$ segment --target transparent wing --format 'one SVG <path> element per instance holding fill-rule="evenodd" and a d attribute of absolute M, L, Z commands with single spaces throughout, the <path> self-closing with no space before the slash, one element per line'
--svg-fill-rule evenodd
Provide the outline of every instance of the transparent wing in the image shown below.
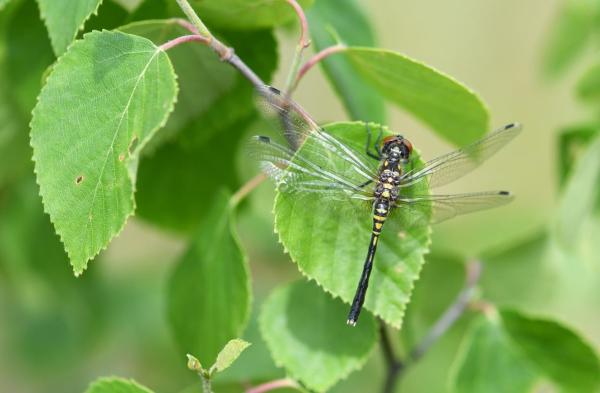
<path fill-rule="evenodd" d="M 345 161 L 336 160 L 323 151 L 316 149 L 307 149 L 311 154 L 305 154 L 305 148 L 319 142 L 311 137 L 306 140 L 302 150 L 296 153 L 289 148 L 274 141 L 270 138 L 265 136 L 256 136 L 251 139 L 248 148 L 249 155 L 259 161 L 261 169 L 275 181 L 280 189 L 285 192 L 303 192 L 323 194 L 330 198 L 341 200 L 345 200 L 349 198 L 369 200 L 373 199 L 373 182 L 369 180 L 362 181 L 362 176 Z"/>
<path fill-rule="evenodd" d="M 416 212 L 418 211 L 422 212 L 431 208 L 432 215 L 430 223 L 438 223 L 447 220 L 456 216 L 497 207 L 509 203 L 514 198 L 508 191 L 490 191 L 473 193 L 446 195 L 431 195 L 415 196 L 400 198 L 395 205 L 400 209 L 411 209 Z M 423 212 L 421 219 L 425 219 Z"/>
<path fill-rule="evenodd" d="M 295 152 L 302 146 L 303 155 L 334 155 L 348 164 L 353 170 L 363 177 L 364 181 L 376 178 L 379 163 L 369 158 L 365 152 L 359 152 L 336 138 L 323 131 L 311 117 L 295 102 L 285 97 L 276 89 L 270 86 L 264 86 L 256 89 L 256 96 L 257 106 L 267 120 L 273 123 L 277 129 L 281 131 L 290 149 Z M 310 138 L 310 143 L 306 146 L 302 145 Z"/>
<path fill-rule="evenodd" d="M 521 129 L 520 124 L 510 124 L 493 132 L 484 138 L 467 146 L 436 158 L 426 163 L 424 167 L 405 173 L 401 181 L 401 187 L 406 187 L 414 184 L 426 178 L 428 178 L 430 188 L 445 185 L 469 173 L 494 154 L 517 135 Z"/>

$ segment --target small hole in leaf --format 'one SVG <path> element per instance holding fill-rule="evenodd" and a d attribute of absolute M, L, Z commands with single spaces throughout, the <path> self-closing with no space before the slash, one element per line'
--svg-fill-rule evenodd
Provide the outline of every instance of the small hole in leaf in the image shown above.
<path fill-rule="evenodd" d="M 130 154 L 133 154 L 134 151 L 137 146 L 138 142 L 138 137 L 136 136 L 134 136 L 130 143 L 129 148 L 129 150 L 128 148 Z"/>
<path fill-rule="evenodd" d="M 75 180 L 75 184 L 78 185 L 82 183 L 84 179 L 84 176 L 83 175 L 79 175 Z"/>

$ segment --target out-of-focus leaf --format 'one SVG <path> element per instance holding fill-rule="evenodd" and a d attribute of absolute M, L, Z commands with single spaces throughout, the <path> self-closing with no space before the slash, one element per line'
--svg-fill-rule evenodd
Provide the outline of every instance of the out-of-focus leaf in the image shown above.
<path fill-rule="evenodd" d="M 302 382 L 306 387 L 320 392 L 328 389 L 351 372 L 363 366 L 376 342 L 377 335 L 375 322 L 371 316 L 364 315 L 358 325 L 354 328 L 346 325 L 347 306 L 340 301 L 333 299 L 312 283 L 303 280 L 275 289 L 265 303 L 260 316 L 260 325 L 262 334 L 276 363 L 285 368 L 292 377 Z"/>
<path fill-rule="evenodd" d="M 429 126 L 435 132 L 453 144 L 464 145 L 479 139 L 488 131 L 489 121 L 489 113 L 484 103 L 476 94 L 465 86 L 448 76 L 422 63 L 418 62 L 398 53 L 386 50 L 371 48 L 350 47 L 344 53 L 351 61 L 361 76 L 383 96 L 406 110 Z"/>
<path fill-rule="evenodd" d="M 500 312 L 504 329 L 523 354 L 545 375 L 567 392 L 595 392 L 600 386 L 600 361 L 593 349 L 576 334 L 566 327 L 554 321 L 530 318 L 514 311 L 504 310 Z"/>
<path fill-rule="evenodd" d="M 597 2 L 588 0 L 570 0 L 564 2 L 557 16 L 546 44 L 543 56 L 543 67 L 546 74 L 551 77 L 557 76 L 566 70 L 581 53 L 592 37 L 594 26 L 597 20 L 599 8 Z"/>
<path fill-rule="evenodd" d="M 44 204 L 70 258 L 75 273 L 79 274 L 85 269 L 88 260 L 95 256 L 122 228 L 134 209 L 133 194 L 139 151 L 165 122 L 173 108 L 177 92 L 176 78 L 171 64 L 166 54 L 147 39 L 118 32 L 91 32 L 71 47 L 66 55 L 62 56 L 54 67 L 33 113 L 31 137 L 37 178 Z"/>
<path fill-rule="evenodd" d="M 0 0 L 0 10 L 2 10 L 10 0 Z"/>
<path fill-rule="evenodd" d="M 538 378 L 538 374 L 528 359 L 516 349 L 503 329 L 502 324 L 497 315 L 483 316 L 475 321 L 463 344 L 462 348 L 453 365 L 454 371 L 450 384 L 450 391 L 454 393 L 485 393 L 528 392 Z"/>
<path fill-rule="evenodd" d="M 368 248 L 372 227 L 372 216 L 369 204 L 363 201 L 343 201 L 327 200 L 313 193 L 300 197 L 296 193 L 279 190 L 275 203 L 275 227 L 283 244 L 293 260 L 304 274 L 315 280 L 327 291 L 349 303 L 353 299 Z M 378 246 L 370 282 L 370 288 L 365 301 L 365 308 L 395 327 L 399 328 L 415 282 L 424 263 L 424 255 L 428 250 L 430 239 L 430 228 L 424 219 L 413 225 L 414 213 L 405 209 L 397 209 L 392 217 L 386 221 Z M 359 151 L 364 151 L 367 135 L 364 122 L 346 123 L 339 122 L 325 126 L 325 130 Z M 341 168 L 346 164 L 338 157 L 308 153 L 307 157 L 322 166 Z M 407 191 L 407 195 L 423 195 L 428 193 L 427 185 L 422 182 Z M 420 159 L 417 152 L 413 154 L 415 166 L 419 165 Z M 424 210 L 419 213 L 424 217 L 429 217 L 429 212 Z M 384 136 L 390 134 L 389 130 L 383 128 Z"/>
<path fill-rule="evenodd" d="M 598 199 L 600 178 L 600 134 L 594 138 L 594 139 L 588 146 L 585 153 L 578 161 L 562 193 L 560 205 L 554 226 L 554 234 L 559 244 L 566 250 L 572 250 L 577 246 L 577 242 L 583 222 L 593 213 L 595 204 Z"/>
<path fill-rule="evenodd" d="M 576 87 L 576 94 L 581 100 L 586 101 L 592 103 L 597 103 L 600 98 L 600 64 L 596 64 L 588 69 L 579 80 Z"/>
<path fill-rule="evenodd" d="M 225 370 L 230 367 L 247 347 L 251 345 L 250 343 L 245 341 L 241 339 L 233 339 L 228 342 L 225 346 L 219 353 L 216 360 L 215 365 L 216 371 L 220 372 Z"/>
<path fill-rule="evenodd" d="M 37 0 L 40 8 L 40 13 L 46 24 L 55 54 L 59 56 L 66 51 L 67 48 L 75 38 L 78 32 L 89 17 L 96 12 L 102 1 L 103 0 L 79 0 L 75 3 L 70 0 Z"/>
<path fill-rule="evenodd" d="M 591 123 L 574 126 L 561 130 L 558 141 L 559 171 L 559 180 L 561 187 L 566 183 L 576 163 L 585 152 L 586 148 L 595 137 L 600 134 L 600 124 Z"/>
<path fill-rule="evenodd" d="M 184 353 L 194 354 L 204 364 L 212 364 L 220 351 L 229 340 L 240 336 L 246 324 L 250 308 L 250 286 L 247 262 L 235 234 L 228 194 L 221 192 L 210 210 L 210 215 L 195 236 L 192 245 L 178 263 L 169 281 L 168 304 L 168 311 L 174 337 Z"/>
<path fill-rule="evenodd" d="M 146 220 L 165 228 L 184 233 L 190 233 L 203 221 L 217 194 L 206 190 L 216 190 L 223 186 L 234 190 L 240 185 L 235 158 L 244 131 L 252 122 L 256 115 L 252 85 L 236 72 L 234 85 L 204 105 L 204 111 L 200 113 L 195 112 L 203 106 L 194 107 L 194 99 L 204 88 L 200 85 L 205 78 L 194 73 L 199 65 L 189 61 L 189 51 L 194 49 L 191 44 L 183 47 L 181 55 L 188 59 L 185 70 L 189 72 L 180 76 L 182 101 L 187 95 L 190 108 L 198 115 L 181 130 L 170 129 L 178 132 L 177 136 L 155 149 L 151 149 L 142 159 L 139 170 L 136 197 L 138 215 Z M 240 56 L 265 80 L 269 80 L 277 64 L 276 44 L 271 32 L 267 31 L 242 32 L 228 32 L 224 35 Z M 218 72 L 208 78 L 216 78 L 231 67 L 227 64 L 221 64 Z M 182 79 L 190 76 L 192 82 L 183 84 Z M 199 50 L 208 50 L 199 45 Z M 166 195 L 163 190 L 171 190 Z M 213 93 L 207 92 L 208 97 Z"/>
<path fill-rule="evenodd" d="M 96 30 L 112 30 L 124 24 L 130 15 L 124 7 L 113 0 L 107 0 L 102 2 L 97 11 L 97 13 L 91 15 L 89 19 L 85 22 L 85 26 L 80 31 L 79 35 Z"/>
<path fill-rule="evenodd" d="M 292 21 L 296 15 L 293 9 L 286 1 L 278 0 L 194 0 L 192 4 L 204 21 L 213 26 L 237 30 L 242 29 L 257 29 L 277 26 Z M 302 8 L 306 9 L 312 4 L 314 0 L 299 0 L 298 2 Z"/>
<path fill-rule="evenodd" d="M 2 89 L 0 92 L 0 188 L 10 181 L 18 178 L 31 168 L 31 150 L 28 143 L 28 128 L 27 121 L 8 96 L 8 91 Z M 7 80 L 5 76 L 6 67 L 5 66 L 3 56 L 0 55 L 0 86 L 7 86 Z"/>
<path fill-rule="evenodd" d="M 548 237 L 546 233 L 539 233 L 506 248 L 488 252 L 482 256 L 483 268 L 480 284 L 484 298 L 491 301 L 497 305 L 515 307 L 524 310 L 533 310 L 546 304 L 552 300 L 555 294 L 555 289 L 559 284 L 557 275 L 548 262 Z"/>
<path fill-rule="evenodd" d="M 459 294 L 463 286 L 465 277 L 464 266 L 465 261 L 457 256 L 440 253 L 434 253 L 425 257 L 426 261 L 416 283 L 410 302 L 407 307 L 406 315 L 400 333 L 408 348 L 413 348 L 424 336 Z"/>
<path fill-rule="evenodd" d="M 169 4 L 168 0 L 143 0 L 132 12 L 129 17 L 130 22 L 136 21 L 140 21 L 156 19 L 165 19 L 171 16 Z"/>
<path fill-rule="evenodd" d="M 375 40 L 373 30 L 360 4 L 355 0 L 330 0 L 326 1 L 318 1 L 307 13 L 312 41 L 318 51 L 337 43 L 331 32 L 332 28 L 345 44 L 357 46 L 375 46 Z M 324 59 L 321 64 L 327 76 L 345 105 L 347 112 L 353 120 L 373 121 L 385 124 L 385 109 L 383 100 L 373 88 L 361 79 L 356 73 L 349 61 L 344 57 L 338 55 Z"/>
<path fill-rule="evenodd" d="M 139 384 L 132 380 L 128 380 L 119 378 L 110 377 L 112 378 L 101 378 L 92 383 L 88 388 L 85 393 L 152 393 L 152 391 L 145 387 Z"/>
<path fill-rule="evenodd" d="M 10 15 L 6 32 L 8 38 L 6 49 L 7 94 L 13 99 L 24 116 L 29 117 L 36 103 L 36 98 L 39 94 L 43 83 L 42 76 L 55 59 L 46 29 L 39 16 L 38 9 L 34 1 L 23 1 L 14 3 L 18 6 Z"/>

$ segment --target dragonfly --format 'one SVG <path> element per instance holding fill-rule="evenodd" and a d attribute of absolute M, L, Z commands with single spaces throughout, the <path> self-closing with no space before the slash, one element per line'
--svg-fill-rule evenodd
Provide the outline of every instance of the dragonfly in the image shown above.
<path fill-rule="evenodd" d="M 509 191 L 492 191 L 457 194 L 431 194 L 415 195 L 407 190 L 424 181 L 429 190 L 445 185 L 469 173 L 494 154 L 515 137 L 522 130 L 518 123 L 509 124 L 488 134 L 483 138 L 466 146 L 433 159 L 420 166 L 412 165 L 413 146 L 410 141 L 401 135 L 395 134 L 384 137 L 380 133 L 372 147 L 372 135 L 369 125 L 365 122 L 366 138 L 365 150 L 361 151 L 322 129 L 301 106 L 272 86 L 265 86 L 257 90 L 258 106 L 266 117 L 274 121 L 285 138 L 281 143 L 268 136 L 261 135 L 251 138 L 249 151 L 258 161 L 263 172 L 273 179 L 280 190 L 301 195 L 316 194 L 320 197 L 342 202 L 356 200 L 368 201 L 372 210 L 372 229 L 366 257 L 346 322 L 352 326 L 356 325 L 364 303 L 378 243 L 386 220 L 393 219 L 389 214 L 396 209 L 416 209 L 426 205 L 430 213 L 427 218 L 430 223 L 438 223 L 456 216 L 505 205 L 514 198 Z"/>

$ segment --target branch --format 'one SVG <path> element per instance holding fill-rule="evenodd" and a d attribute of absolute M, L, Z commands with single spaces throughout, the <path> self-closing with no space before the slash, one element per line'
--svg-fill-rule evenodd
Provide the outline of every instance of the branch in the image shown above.
<path fill-rule="evenodd" d="M 247 182 L 231 197 L 231 202 L 232 206 L 237 206 L 241 200 L 242 200 L 252 191 L 261 184 L 267 179 L 267 175 L 262 172 Z"/>
<path fill-rule="evenodd" d="M 256 87 L 263 87 L 265 84 L 257 74 L 251 69 L 235 54 L 233 49 L 225 45 L 210 33 L 210 32 L 195 12 L 187 0 L 176 0 L 181 9 L 186 15 L 191 23 L 191 25 L 187 23 L 182 24 L 180 20 L 175 20 L 184 27 L 193 32 L 196 33 L 205 38 L 206 42 L 205 42 L 214 52 L 218 54 L 220 59 L 230 64 L 235 68 Z"/>
<path fill-rule="evenodd" d="M 171 40 L 159 46 L 160 50 L 166 51 L 178 45 L 188 42 L 197 41 L 197 42 L 208 43 L 208 41 L 205 37 L 198 35 L 184 35 L 186 36 L 181 36 Z"/>
<path fill-rule="evenodd" d="M 292 388 L 296 388 L 300 387 L 297 382 L 293 380 L 288 378 L 276 380 L 268 382 L 246 390 L 246 393 L 263 393 L 278 389 L 287 387 Z"/>
<path fill-rule="evenodd" d="M 445 332 L 449 330 L 464 312 L 473 296 L 481 275 L 482 267 L 481 263 L 476 260 L 466 264 L 466 278 L 464 287 L 455 300 L 444 313 L 436 322 L 421 342 L 411 352 L 409 357 L 411 362 L 419 360 L 428 350 Z"/>
<path fill-rule="evenodd" d="M 324 59 L 333 54 L 338 53 L 348 48 L 342 44 L 338 44 L 324 49 L 315 55 L 310 59 L 301 67 L 291 88 L 291 91 L 295 90 L 299 82 L 304 75 L 315 65 Z"/>
<path fill-rule="evenodd" d="M 287 97 L 290 97 L 293 91 L 296 78 L 301 63 L 304 50 L 310 45 L 310 41 L 307 39 L 308 35 L 308 23 L 303 10 L 296 0 L 286 0 L 293 8 L 296 13 L 301 25 L 301 31 L 300 38 L 298 43 L 287 79 L 285 87 L 285 93 Z"/>
<path fill-rule="evenodd" d="M 404 365 L 402 361 L 396 357 L 385 324 L 380 321 L 380 337 L 383 354 L 387 369 L 385 382 L 382 391 L 384 393 L 393 393 L 397 380 L 404 368 Z"/>

